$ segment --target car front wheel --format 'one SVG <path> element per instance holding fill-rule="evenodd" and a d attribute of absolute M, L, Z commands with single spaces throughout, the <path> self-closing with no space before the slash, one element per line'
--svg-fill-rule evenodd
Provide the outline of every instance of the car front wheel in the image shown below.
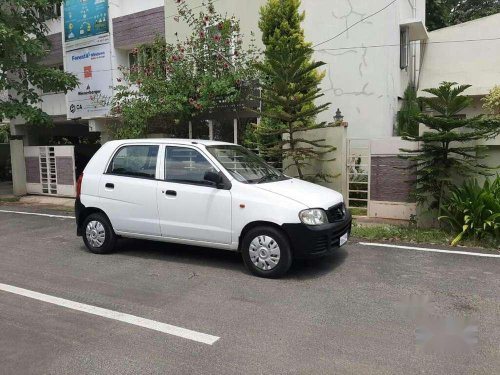
<path fill-rule="evenodd" d="M 290 268 L 292 261 L 292 256 L 288 239 L 281 231 L 275 228 L 263 226 L 251 229 L 245 235 L 242 241 L 242 248 L 241 248 L 243 259 L 248 269 L 256 276 L 269 278 L 276 278 L 285 274 Z"/>
<path fill-rule="evenodd" d="M 83 223 L 83 239 L 86 246 L 90 252 L 98 254 L 104 254 L 112 252 L 115 246 L 116 240 L 116 235 L 106 216 L 100 213 L 96 213 L 88 216 Z"/>

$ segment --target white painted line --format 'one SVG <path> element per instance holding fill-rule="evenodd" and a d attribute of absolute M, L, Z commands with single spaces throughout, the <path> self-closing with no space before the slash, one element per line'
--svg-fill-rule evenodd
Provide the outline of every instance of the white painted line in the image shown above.
<path fill-rule="evenodd" d="M 367 243 L 361 242 L 358 244 L 365 246 L 371 246 L 380 247 L 393 248 L 411 250 L 440 253 L 454 254 L 463 255 L 476 256 L 481 257 L 500 258 L 500 255 L 494 254 L 490 254 L 478 253 L 459 251 L 443 250 L 439 249 L 427 248 L 416 247 L 396 245 L 376 243 Z"/>
<path fill-rule="evenodd" d="M 20 211 L 0 210 L 1 213 L 10 213 L 27 215 L 40 216 L 45 217 L 58 218 L 71 219 L 75 219 L 75 217 L 74 216 L 56 215 L 39 213 L 27 212 Z"/>
<path fill-rule="evenodd" d="M 219 337 L 206 334 L 176 326 L 128 314 L 94 306 L 44 294 L 6 284 L 0 283 L 0 290 L 56 305 L 83 312 L 115 320 L 164 333 L 176 336 L 190 340 L 210 345 L 214 344 L 219 338 Z"/>

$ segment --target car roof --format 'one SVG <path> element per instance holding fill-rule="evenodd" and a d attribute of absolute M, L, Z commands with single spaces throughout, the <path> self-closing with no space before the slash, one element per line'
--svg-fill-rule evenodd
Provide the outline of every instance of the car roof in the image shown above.
<path fill-rule="evenodd" d="M 208 140 L 190 139 L 167 138 L 147 138 L 143 139 L 127 139 L 110 141 L 116 145 L 129 144 L 138 144 L 151 143 L 168 144 L 191 145 L 200 144 L 206 146 L 229 145 L 236 145 L 232 143 L 217 141 Z"/>

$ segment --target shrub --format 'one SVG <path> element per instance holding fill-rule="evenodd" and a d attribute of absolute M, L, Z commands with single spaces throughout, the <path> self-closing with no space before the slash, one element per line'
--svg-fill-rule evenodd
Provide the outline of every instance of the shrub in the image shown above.
<path fill-rule="evenodd" d="M 484 103 L 483 108 L 491 114 L 496 115 L 500 114 L 500 86 L 495 86 L 489 93 L 487 96 L 482 99 L 483 103 Z"/>
<path fill-rule="evenodd" d="M 443 210 L 446 215 L 439 217 L 439 220 L 449 223 L 452 229 L 458 234 L 452 242 L 453 246 L 457 245 L 463 238 L 472 238 L 481 239 L 487 237 L 492 237 L 498 246 L 500 237 L 500 176 L 497 175 L 496 179 L 492 183 L 487 179 L 481 187 L 476 179 L 468 180 L 461 186 L 452 188 L 450 196 L 446 201 Z"/>

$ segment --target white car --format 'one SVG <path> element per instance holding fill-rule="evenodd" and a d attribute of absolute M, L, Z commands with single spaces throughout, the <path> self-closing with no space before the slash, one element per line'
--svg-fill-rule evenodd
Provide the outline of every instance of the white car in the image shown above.
<path fill-rule="evenodd" d="M 263 277 L 279 277 L 288 270 L 294 258 L 323 256 L 330 253 L 347 241 L 351 228 L 351 215 L 346 210 L 341 194 L 325 187 L 288 177 L 270 166 L 250 151 L 238 145 L 212 141 L 171 139 L 114 140 L 104 144 L 91 160 L 78 180 L 76 205 L 77 235 L 82 236 L 86 246 L 93 253 L 107 253 L 113 250 L 118 236 L 224 249 L 241 252 L 246 265 L 253 274 Z"/>

